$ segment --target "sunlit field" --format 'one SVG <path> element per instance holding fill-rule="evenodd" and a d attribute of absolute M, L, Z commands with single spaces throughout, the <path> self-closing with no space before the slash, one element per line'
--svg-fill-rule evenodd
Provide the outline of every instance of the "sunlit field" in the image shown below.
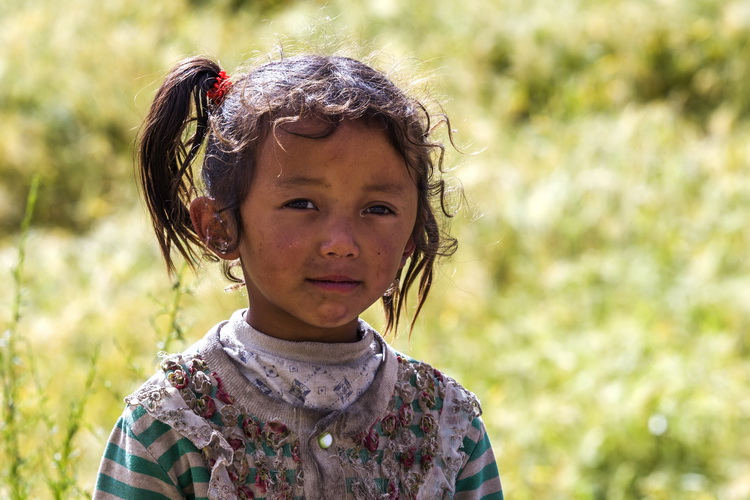
<path fill-rule="evenodd" d="M 216 56 L 230 75 L 245 60 L 311 51 L 338 52 L 365 58 L 424 96 L 450 116 L 458 150 L 447 148 L 448 180 L 466 196 L 450 227 L 461 243 L 457 254 L 440 265 L 439 280 L 411 335 L 405 322 L 393 344 L 458 379 L 480 397 L 508 499 L 750 499 L 750 74 L 750 4 L 743 0 L 504 1 L 428 2 L 181 0 L 162 2 L 32 0 L 0 3 L 0 333 L 1 404 L 0 409 L 0 498 L 90 498 L 104 445 L 129 393 L 154 372 L 159 351 L 179 351 L 247 301 L 242 291 L 226 292 L 218 268 L 209 264 L 195 276 L 183 268 L 178 281 L 168 279 L 135 185 L 133 143 L 152 96 L 168 68 L 187 54 Z M 364 315 L 377 328 L 385 323 L 377 306 Z"/>

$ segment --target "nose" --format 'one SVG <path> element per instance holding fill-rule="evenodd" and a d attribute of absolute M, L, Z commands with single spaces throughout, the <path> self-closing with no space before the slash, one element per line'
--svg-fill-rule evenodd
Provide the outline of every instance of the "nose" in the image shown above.
<path fill-rule="evenodd" d="M 347 218 L 341 217 L 337 217 L 329 220 L 323 229 L 320 248 L 321 255 L 325 257 L 338 258 L 353 258 L 359 256 L 359 246 L 354 232 L 353 225 Z"/>

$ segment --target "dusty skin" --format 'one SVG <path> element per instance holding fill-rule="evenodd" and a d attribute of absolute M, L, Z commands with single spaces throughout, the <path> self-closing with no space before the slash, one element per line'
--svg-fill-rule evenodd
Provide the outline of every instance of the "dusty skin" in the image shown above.
<path fill-rule="evenodd" d="M 236 250 L 216 255 L 225 259 L 240 258 L 250 303 L 247 320 L 257 330 L 284 340 L 330 342 L 345 342 L 356 340 L 356 322 L 358 315 L 379 299 L 391 285 L 399 268 L 403 266 L 414 248 L 412 237 L 417 207 L 417 189 L 400 154 L 391 145 L 383 132 L 358 121 L 344 123 L 330 136 L 320 139 L 305 138 L 279 130 L 276 136 L 267 138 L 259 151 L 254 179 L 242 208 L 243 236 Z M 199 234 L 205 237 L 217 208 L 212 199 L 198 198 L 190 208 Z"/>

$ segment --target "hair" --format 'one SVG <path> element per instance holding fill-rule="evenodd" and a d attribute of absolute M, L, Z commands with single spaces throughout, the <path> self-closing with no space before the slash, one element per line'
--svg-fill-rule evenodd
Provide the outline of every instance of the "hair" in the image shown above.
<path fill-rule="evenodd" d="M 215 259 L 194 229 L 190 218 L 189 205 L 199 188 L 193 173 L 193 164 L 203 152 L 203 162 L 200 175 L 207 196 L 215 199 L 233 227 L 235 249 L 241 236 L 242 226 L 240 209 L 252 182 L 257 150 L 264 139 L 275 132 L 276 127 L 305 118 L 313 118 L 329 125 L 325 134 L 309 136 L 314 139 L 331 134 L 343 120 L 363 120 L 381 127 L 394 147 L 403 157 L 418 189 L 417 215 L 413 235 L 416 247 L 406 267 L 398 271 L 397 282 L 383 297 L 386 320 L 385 332 L 397 328 L 410 288 L 417 283 L 417 305 L 411 324 L 412 329 L 432 286 L 436 259 L 455 253 L 458 242 L 444 231 L 435 214 L 439 211 L 446 217 L 453 216 L 446 203 L 447 189 L 441 174 L 445 148 L 442 143 L 431 138 L 435 125 L 444 124 L 452 141 L 449 118 L 442 113 L 432 115 L 420 101 L 407 95 L 383 73 L 351 58 L 337 56 L 303 55 L 266 63 L 237 78 L 219 103 L 207 98 L 207 93 L 218 80 L 220 69 L 216 62 L 200 57 L 193 57 L 176 64 L 156 94 L 139 141 L 139 171 L 142 190 L 168 271 L 174 273 L 173 249 L 194 269 L 201 257 Z M 230 263 L 224 262 L 223 273 L 233 283 L 243 283 L 243 279 L 233 275 Z"/>

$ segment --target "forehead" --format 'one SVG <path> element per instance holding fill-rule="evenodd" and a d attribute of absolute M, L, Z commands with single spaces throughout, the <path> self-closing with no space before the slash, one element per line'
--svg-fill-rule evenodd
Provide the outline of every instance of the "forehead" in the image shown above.
<path fill-rule="evenodd" d="M 360 120 L 345 120 L 335 126 L 319 120 L 304 119 L 279 126 L 262 140 L 257 157 L 256 174 L 261 176 L 268 175 L 274 183 L 294 183 L 307 178 L 325 179 L 327 183 L 353 181 L 367 179 L 370 183 L 378 179 L 381 183 L 403 184 L 403 190 L 412 189 L 416 185 L 404 158 L 391 143 L 384 127 Z"/>

